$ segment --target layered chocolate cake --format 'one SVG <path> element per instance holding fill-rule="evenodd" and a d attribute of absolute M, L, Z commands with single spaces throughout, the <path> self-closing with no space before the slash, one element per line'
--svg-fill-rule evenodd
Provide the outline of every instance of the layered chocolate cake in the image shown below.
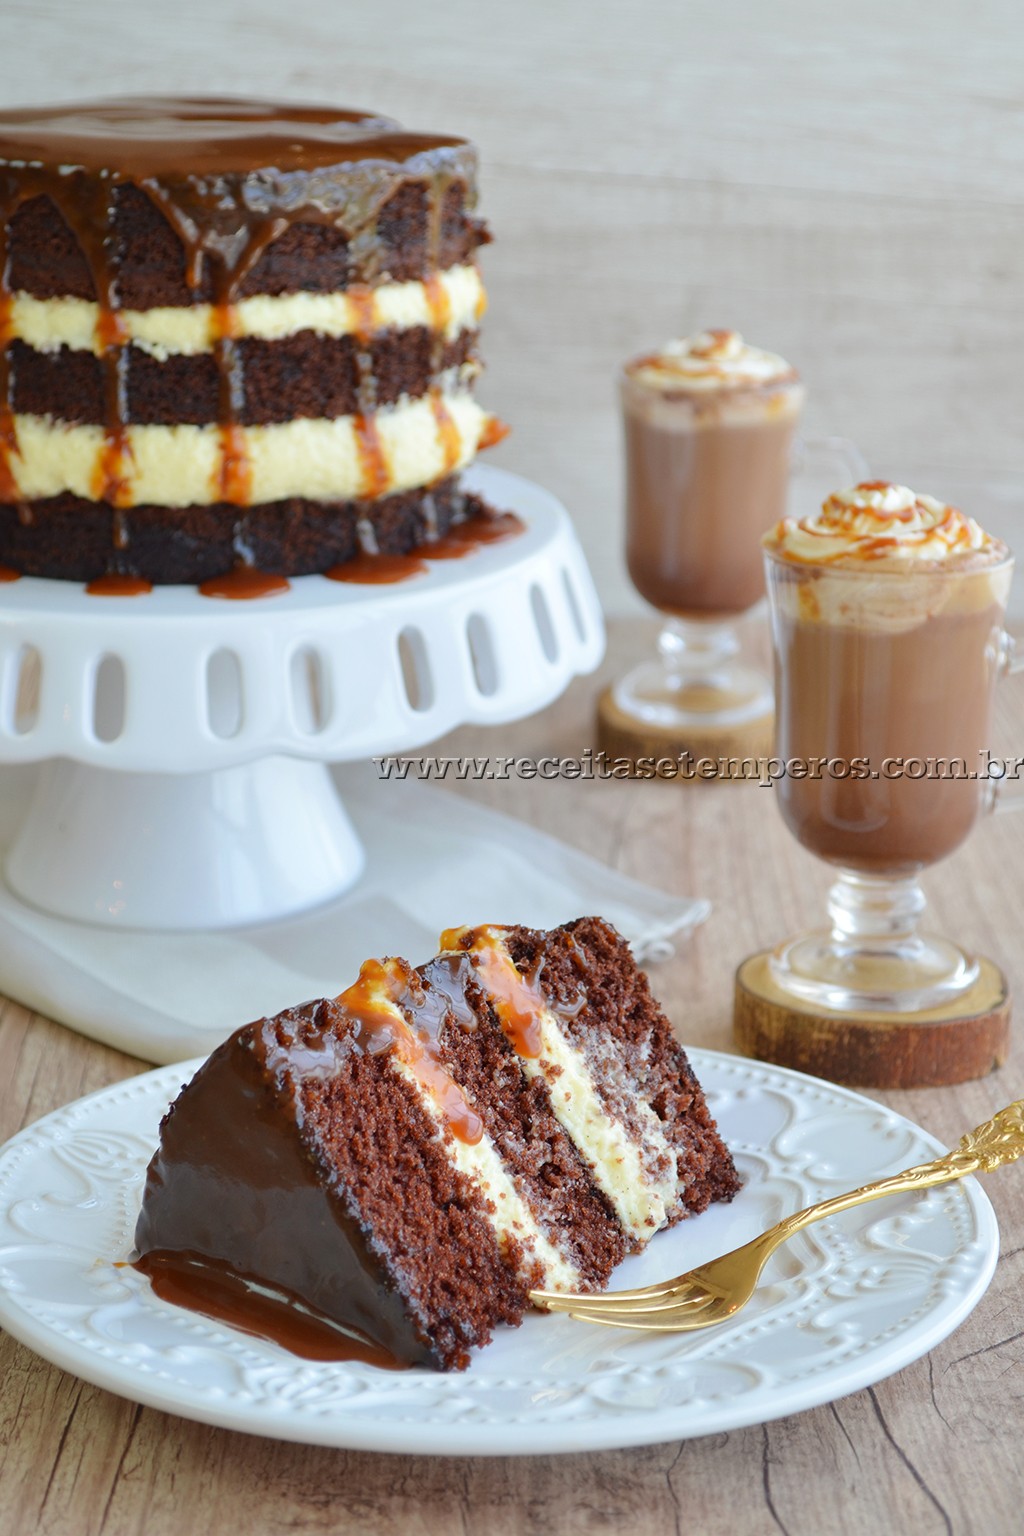
<path fill-rule="evenodd" d="M 283 575 L 324 571 L 364 553 L 403 554 L 480 509 L 459 490 L 458 471 L 504 429 L 473 400 L 477 329 L 485 302 L 474 252 L 489 236 L 475 213 L 475 150 L 460 138 L 407 132 L 392 120 L 357 111 L 229 100 L 163 100 L 155 98 L 0 112 L 0 562 L 18 572 L 86 582 L 114 571 L 158 583 L 202 582 L 242 564 Z"/>
<path fill-rule="evenodd" d="M 521 1322 L 533 1288 L 566 1291 L 601 1288 L 622 1256 L 643 1246 L 656 1231 L 735 1193 L 739 1182 L 695 1076 L 626 944 L 605 921 L 590 917 L 548 932 L 494 926 L 447 932 L 437 957 L 415 971 L 401 959 L 367 963 L 349 991 L 244 1027 L 214 1052 L 168 1110 L 149 1170 L 136 1234 L 137 1262 L 160 1293 L 316 1356 L 458 1370 L 498 1324 Z"/>

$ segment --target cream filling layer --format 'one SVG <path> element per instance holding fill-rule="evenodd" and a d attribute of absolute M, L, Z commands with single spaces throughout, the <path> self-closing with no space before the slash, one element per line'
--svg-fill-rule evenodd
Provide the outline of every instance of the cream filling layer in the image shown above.
<path fill-rule="evenodd" d="M 172 355 L 193 355 L 211 352 L 219 335 L 275 341 L 306 331 L 333 337 L 424 326 L 451 340 L 478 323 L 486 306 L 486 297 L 477 266 L 466 263 L 437 273 L 430 281 L 389 282 L 377 288 L 327 293 L 295 293 L 276 296 L 256 295 L 228 307 L 227 317 L 211 304 L 116 311 L 119 338 L 163 360 Z M 19 290 L 12 295 L 8 335 L 44 353 L 64 347 L 101 354 L 105 349 L 100 336 L 100 307 L 92 301 L 66 297 L 41 300 Z"/>
<path fill-rule="evenodd" d="M 642 1124 L 642 1142 L 606 1107 L 584 1055 L 569 1041 L 554 1012 L 538 998 L 530 1000 L 531 1053 L 526 1055 L 516 1042 L 517 1030 L 504 1025 L 506 1016 L 522 1012 L 524 991 L 522 979 L 496 925 L 475 929 L 468 953 L 475 958 L 477 981 L 492 1002 L 528 1080 L 544 1079 L 554 1114 L 590 1170 L 596 1184 L 607 1197 L 623 1229 L 642 1245 L 666 1222 L 678 1199 L 677 1158 L 654 1111 L 637 1098 L 633 1106 Z M 442 945 L 457 943 L 461 929 L 442 936 Z M 609 1066 L 616 1067 L 615 1057 L 609 1055 Z"/>
<path fill-rule="evenodd" d="M 581 1283 L 581 1274 L 552 1243 L 519 1193 L 505 1168 L 493 1143 L 486 1133 L 476 1143 L 468 1143 L 453 1134 L 447 1137 L 444 1119 L 434 1101 L 407 1064 L 394 1054 L 392 1061 L 393 1069 L 412 1086 L 444 1142 L 446 1152 L 455 1166 L 493 1207 L 492 1211 L 482 1213 L 494 1229 L 500 1243 L 514 1239 L 540 1264 L 543 1276 L 542 1288 L 573 1292 Z"/>
<path fill-rule="evenodd" d="M 375 413 L 370 420 L 381 473 L 373 475 L 374 489 L 368 489 L 366 429 L 354 415 L 332 419 L 302 418 L 278 424 L 234 428 L 231 452 L 249 462 L 249 504 L 299 497 L 320 500 L 346 500 L 367 495 L 380 496 L 421 487 L 470 463 L 492 418 L 464 389 L 400 401 Z M 118 505 L 203 506 L 222 500 L 223 437 L 217 425 L 133 425 L 125 429 L 126 448 L 117 477 L 125 483 Z M 17 447 L 8 460 L 19 498 L 33 500 L 69 493 L 87 499 L 102 499 L 101 468 L 106 442 L 102 426 L 66 424 L 48 417 L 17 415 L 13 418 Z"/>
<path fill-rule="evenodd" d="M 537 1014 L 541 1043 L 540 1057 L 520 1057 L 520 1064 L 529 1080 L 541 1076 L 547 1085 L 554 1114 L 588 1166 L 596 1184 L 607 1197 L 623 1229 L 642 1245 L 664 1224 L 677 1199 L 676 1158 L 653 1111 L 639 1101 L 634 1106 L 643 1121 L 647 1147 L 659 1159 L 662 1152 L 667 1160 L 667 1171 L 661 1178 L 652 1173 L 651 1160 L 626 1129 L 606 1108 L 581 1053 L 571 1046 L 552 1012 L 544 1010 Z"/>

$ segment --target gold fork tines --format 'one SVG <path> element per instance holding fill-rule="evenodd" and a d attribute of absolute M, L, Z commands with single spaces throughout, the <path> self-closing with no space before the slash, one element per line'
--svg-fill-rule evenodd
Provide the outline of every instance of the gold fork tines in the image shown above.
<path fill-rule="evenodd" d="M 539 1308 L 595 1323 L 652 1332 L 683 1332 L 712 1326 L 734 1315 L 751 1298 L 768 1257 L 787 1239 L 810 1224 L 850 1208 L 886 1196 L 924 1189 L 979 1172 L 989 1172 L 1024 1155 L 1024 1100 L 1014 1102 L 961 1139 L 956 1149 L 938 1158 L 796 1212 L 741 1247 L 690 1272 L 651 1286 L 611 1293 L 569 1294 L 531 1290 L 530 1299 Z"/>

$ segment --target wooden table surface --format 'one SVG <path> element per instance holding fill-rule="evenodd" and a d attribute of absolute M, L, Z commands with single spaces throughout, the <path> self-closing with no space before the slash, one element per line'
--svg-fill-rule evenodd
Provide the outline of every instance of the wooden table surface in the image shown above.
<path fill-rule="evenodd" d="M 968 1320 L 929 1356 L 877 1386 L 813 1411 L 741 1432 L 618 1452 L 530 1458 L 435 1459 L 312 1448 L 213 1429 L 124 1401 L 52 1368 L 6 1336 L 0 1339 L 1 1532 L 119 1533 L 414 1532 L 424 1535 L 691 1531 L 711 1536 L 781 1531 L 800 1536 L 837 1532 L 1009 1533 L 1021 1530 L 1024 1326 L 1024 1170 L 1010 1168 L 985 1181 L 1001 1224 L 1002 1254 L 992 1286 Z M 584 847 L 613 866 L 673 891 L 710 896 L 714 913 L 694 941 L 654 971 L 655 987 L 687 1042 L 729 1050 L 731 974 L 743 955 L 820 916 L 827 875 L 784 831 L 769 789 L 752 784 L 688 786 L 609 781 L 478 783 L 464 791 Z M 1019 938 L 1024 929 L 1024 816 L 990 821 L 927 880 L 936 925 L 996 958 L 1024 997 Z M 0 1137 L 5 1138 L 59 1105 L 146 1067 L 11 1003 L 0 1005 Z M 437 750 L 577 753 L 592 741 L 592 708 L 601 677 L 579 681 L 557 705 L 510 732 L 460 731 Z M 1020 1043 L 1006 1066 L 988 1078 L 956 1088 L 876 1095 L 948 1142 L 1024 1091 Z M 1024 747 L 1024 688 L 1009 682 L 1002 691 L 996 750 Z M 649 627 L 619 623 L 602 676 L 620 672 L 650 639 Z"/>

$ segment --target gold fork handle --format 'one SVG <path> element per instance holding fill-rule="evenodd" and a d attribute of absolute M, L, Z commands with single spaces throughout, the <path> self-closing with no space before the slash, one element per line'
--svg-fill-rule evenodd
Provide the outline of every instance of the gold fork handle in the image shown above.
<path fill-rule="evenodd" d="M 806 1226 L 855 1206 L 886 1196 L 925 1188 L 958 1179 L 977 1172 L 989 1172 L 1024 1155 L 1024 1099 L 1013 1103 L 960 1139 L 957 1148 L 927 1163 L 916 1166 L 819 1203 L 786 1217 L 747 1246 L 759 1249 L 761 1266 L 781 1243 Z"/>
<path fill-rule="evenodd" d="M 705 1301 L 714 1296 L 736 1295 L 736 1311 L 749 1297 L 767 1259 L 789 1237 L 814 1222 L 875 1199 L 953 1181 L 973 1173 L 991 1171 L 1024 1155 L 1024 1099 L 1011 1104 L 964 1137 L 954 1150 L 935 1159 L 796 1212 L 741 1247 L 682 1276 L 640 1289 L 580 1295 L 530 1291 L 531 1300 L 550 1311 L 564 1311 L 599 1322 L 633 1319 L 624 1326 L 642 1326 L 642 1320 L 676 1307 L 681 1296 Z M 704 1326 L 691 1319 L 688 1326 Z"/>

